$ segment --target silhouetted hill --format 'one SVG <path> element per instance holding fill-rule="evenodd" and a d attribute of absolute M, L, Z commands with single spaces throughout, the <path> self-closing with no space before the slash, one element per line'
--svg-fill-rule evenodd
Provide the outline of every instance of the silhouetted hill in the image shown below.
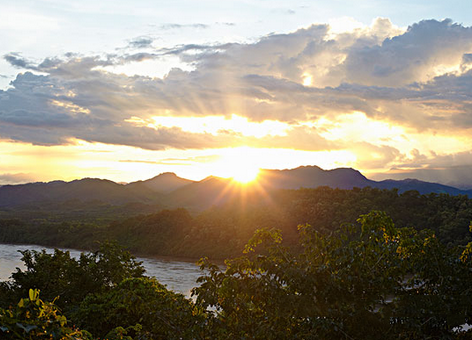
<path fill-rule="evenodd" d="M 86 201 L 99 201 L 112 204 L 123 204 L 133 202 L 154 203 L 160 199 L 159 195 L 150 189 L 146 188 L 127 187 L 108 180 L 87 178 L 86 179 L 76 180 L 70 182 L 56 181 L 45 183 L 32 183 L 20 185 L 6 185 L 0 188 L 0 207 L 7 207 L 22 206 L 32 204 L 48 204 L 73 200 Z"/>
<path fill-rule="evenodd" d="M 389 180 L 378 182 L 368 179 L 355 169 L 347 168 L 341 168 L 330 170 L 324 170 L 316 166 L 303 166 L 294 169 L 276 170 L 261 170 L 256 183 L 247 187 L 241 186 L 229 179 L 224 179 L 211 176 L 199 182 L 195 182 L 180 188 L 170 193 L 167 197 L 167 203 L 173 207 L 184 207 L 197 210 L 206 209 L 213 205 L 218 205 L 226 202 L 231 199 L 251 200 L 269 196 L 273 190 L 282 189 L 316 188 L 322 186 L 327 186 L 333 188 L 346 189 L 370 187 L 382 189 L 390 189 L 397 188 L 400 193 L 411 190 L 417 190 L 420 194 L 437 193 L 445 193 L 453 195 L 464 194 L 472 197 L 472 191 L 465 191 L 440 184 L 408 179 L 399 181 Z"/>
<path fill-rule="evenodd" d="M 199 210 L 207 208 L 213 205 L 217 205 L 226 201 L 227 199 L 227 195 L 234 195 L 234 192 L 229 189 L 231 185 L 231 180 L 212 176 L 210 176 L 200 181 L 189 184 L 176 190 L 168 195 L 167 198 L 170 205 L 176 207 L 191 207 Z"/>
<path fill-rule="evenodd" d="M 193 183 L 193 181 L 179 177 L 174 173 L 166 172 L 147 180 L 134 182 L 128 184 L 127 187 L 130 188 L 139 187 L 143 186 L 154 191 L 166 194 L 176 190 L 186 185 Z"/>
<path fill-rule="evenodd" d="M 294 169 L 278 170 L 262 170 L 259 181 L 266 187 L 271 188 L 293 189 L 304 188 L 315 188 L 321 186 L 328 186 L 333 188 L 346 189 L 351 189 L 355 187 L 363 188 L 368 186 L 381 189 L 390 189 L 397 188 L 400 193 L 411 190 L 417 190 L 420 194 L 437 193 L 445 193 L 453 195 L 458 195 L 460 194 L 472 196 L 472 190 L 463 190 L 442 184 L 426 182 L 414 179 L 373 181 L 368 179 L 355 169 L 349 168 L 340 168 L 329 170 L 324 170 L 316 166 L 303 166 Z"/>
<path fill-rule="evenodd" d="M 259 177 L 259 181 L 265 188 L 283 189 L 314 188 L 321 186 L 329 186 L 334 188 L 347 189 L 351 189 L 354 187 L 363 187 L 371 185 L 372 181 L 369 180 L 358 171 L 350 168 L 341 168 L 330 170 L 324 170 L 316 166 L 304 166 L 293 169 L 279 170 L 261 170 Z"/>
<path fill-rule="evenodd" d="M 411 190 L 417 190 L 420 194 L 437 193 L 445 193 L 453 195 L 463 194 L 472 197 L 472 190 L 467 191 L 436 183 L 430 183 L 412 179 L 400 180 L 386 180 L 378 182 L 369 180 L 358 171 L 350 168 L 341 168 L 330 170 L 324 170 L 316 166 L 304 166 L 293 169 L 277 170 L 261 170 L 257 182 L 247 186 L 240 185 L 230 179 L 219 178 L 211 176 L 201 181 L 197 182 L 181 178 L 172 173 L 164 173 L 148 180 L 135 182 L 125 185 L 120 184 L 107 180 L 87 178 L 70 182 L 57 181 L 46 183 L 34 183 L 19 185 L 7 185 L 0 187 L 0 207 L 11 207 L 35 204 L 52 204 L 74 200 L 86 202 L 91 201 L 102 202 L 114 205 L 121 205 L 129 203 L 159 204 L 163 207 L 183 207 L 195 210 L 200 210 L 235 199 L 248 201 L 262 197 L 268 197 L 273 190 L 282 189 L 314 188 L 322 186 L 328 186 L 332 188 L 346 189 L 370 187 L 382 189 L 390 189 L 397 188 L 400 193 Z"/>
<path fill-rule="evenodd" d="M 467 195 L 472 198 L 472 190 L 463 190 L 456 188 L 436 183 L 425 182 L 415 179 L 406 179 L 404 180 L 384 180 L 379 182 L 375 182 L 370 186 L 385 189 L 390 189 L 397 188 L 400 193 L 407 191 L 414 190 L 418 191 L 420 194 L 437 193 L 443 193 L 453 195 Z"/>

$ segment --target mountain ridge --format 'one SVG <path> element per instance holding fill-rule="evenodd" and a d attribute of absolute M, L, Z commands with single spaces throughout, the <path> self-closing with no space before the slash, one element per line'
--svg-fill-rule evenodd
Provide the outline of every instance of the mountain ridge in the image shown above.
<path fill-rule="evenodd" d="M 187 179 L 182 178 L 178 176 L 172 172 L 165 172 L 147 180 L 131 182 L 124 186 L 131 187 L 136 187 L 141 185 L 155 191 L 166 194 L 176 190 L 181 187 L 194 182 L 194 181 Z"/>
<path fill-rule="evenodd" d="M 125 204 L 133 202 L 154 204 L 158 203 L 165 207 L 193 207 L 200 210 L 225 201 L 238 195 L 284 189 L 315 188 L 321 186 L 343 189 L 370 187 L 381 189 L 390 189 L 397 188 L 400 193 L 410 190 L 417 190 L 420 194 L 443 193 L 454 195 L 466 195 L 472 198 L 472 190 L 463 190 L 442 184 L 422 181 L 415 179 L 394 180 L 390 179 L 379 181 L 370 180 L 359 171 L 352 168 L 340 168 L 325 170 L 317 166 L 301 166 L 293 169 L 274 170 L 262 169 L 259 174 L 257 181 L 252 185 L 244 186 L 230 179 L 210 176 L 200 181 L 194 181 L 180 177 L 171 172 L 165 172 L 147 180 L 133 182 L 126 184 L 120 184 L 106 179 L 90 178 L 84 178 L 67 182 L 59 180 L 48 182 L 39 182 L 15 185 L 5 185 L 0 187 L 0 207 L 12 207 L 43 202 L 52 203 L 76 199 L 84 201 L 98 200 L 114 205 Z"/>

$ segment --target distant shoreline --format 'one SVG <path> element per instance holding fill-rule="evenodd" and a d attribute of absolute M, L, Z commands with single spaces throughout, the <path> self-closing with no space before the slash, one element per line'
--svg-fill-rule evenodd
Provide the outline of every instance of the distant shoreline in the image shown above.
<path fill-rule="evenodd" d="M 165 261 L 170 261 L 191 263 L 196 265 L 200 258 L 196 258 L 180 256 L 162 255 L 155 255 L 144 253 L 130 251 L 126 249 L 124 249 L 130 252 L 130 253 L 137 258 L 155 259 Z M 8 245 L 27 246 L 31 246 L 44 247 L 44 249 L 59 249 L 63 251 L 76 251 L 88 253 L 94 252 L 93 250 L 87 249 L 83 249 L 67 247 L 55 246 L 46 245 L 35 243 L 14 243 L 0 242 L 0 245 Z M 218 260 L 210 259 L 212 262 L 216 262 L 218 264 L 223 263 L 223 260 Z"/>

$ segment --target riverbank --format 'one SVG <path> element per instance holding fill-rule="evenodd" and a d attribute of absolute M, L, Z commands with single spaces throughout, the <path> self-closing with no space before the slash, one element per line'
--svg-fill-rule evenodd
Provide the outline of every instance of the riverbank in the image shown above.
<path fill-rule="evenodd" d="M 204 274 L 195 263 L 169 257 L 162 258 L 158 257 L 146 257 L 136 256 L 137 260 L 141 262 L 146 271 L 146 275 L 154 277 L 161 283 L 167 286 L 168 289 L 184 294 L 187 298 L 191 296 L 191 289 L 197 286 L 196 279 Z M 11 274 L 18 268 L 24 270 L 25 268 L 21 259 L 22 255 L 18 250 L 33 250 L 40 251 L 43 249 L 48 253 L 53 253 L 55 248 L 38 245 L 14 244 L 3 244 L 0 244 L 0 280 L 4 281 L 8 280 Z M 72 258 L 78 259 L 82 250 L 60 248 L 64 251 L 69 251 Z"/>

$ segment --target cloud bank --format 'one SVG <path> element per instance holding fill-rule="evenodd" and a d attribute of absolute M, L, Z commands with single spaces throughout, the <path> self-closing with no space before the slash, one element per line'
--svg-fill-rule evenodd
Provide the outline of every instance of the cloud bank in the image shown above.
<path fill-rule="evenodd" d="M 472 28 L 446 20 L 427 20 L 416 23 L 405 29 L 398 28 L 387 19 L 378 18 L 371 26 L 337 34 L 327 25 L 315 25 L 285 34 L 271 34 L 251 43 L 235 43 L 199 45 L 183 45 L 164 49 L 154 48 L 152 38 L 140 37 L 129 42 L 129 48 L 146 49 L 142 52 L 97 56 L 70 54 L 34 61 L 13 51 L 3 57 L 7 62 L 21 70 L 9 89 L 0 92 L 0 138 L 42 145 L 66 144 L 73 138 L 93 142 L 132 146 L 151 150 L 220 148 L 235 146 L 274 147 L 317 151 L 350 149 L 358 156 L 358 165 L 366 169 L 393 168 L 404 169 L 440 167 L 434 161 L 469 152 L 472 139 Z M 231 130 L 190 132 L 179 126 L 161 126 L 152 124 L 154 117 L 199 117 L 214 116 L 231 117 L 231 114 L 246 118 L 250 122 L 277 121 L 286 125 L 285 133 L 278 135 L 246 136 Z M 358 135 L 354 138 L 327 136 L 329 131 L 345 124 L 339 116 L 362 113 L 369 122 L 377 122 L 401 128 L 405 134 L 381 139 Z M 149 60 L 159 61 L 169 56 L 177 57 L 193 70 L 171 69 L 163 79 L 106 72 L 105 67 Z M 428 145 L 419 137 L 412 141 L 409 135 L 441 137 L 454 136 L 459 142 L 449 150 L 437 150 L 438 144 Z M 410 153 L 417 147 L 428 157 L 413 159 Z M 161 29 L 178 29 L 182 26 L 173 24 Z M 472 166 L 470 157 L 459 166 Z M 193 28 L 206 28 L 196 23 Z"/>

